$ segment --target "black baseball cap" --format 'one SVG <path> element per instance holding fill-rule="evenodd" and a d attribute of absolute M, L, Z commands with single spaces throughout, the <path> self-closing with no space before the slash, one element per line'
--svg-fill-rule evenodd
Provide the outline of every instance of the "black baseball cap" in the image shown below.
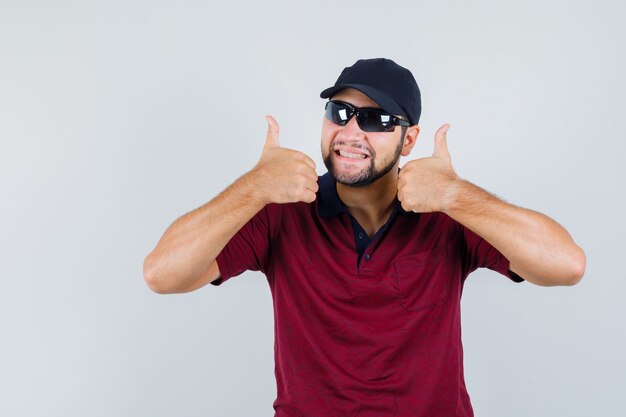
<path fill-rule="evenodd" d="M 375 58 L 371 59 L 361 59 L 349 67 L 344 68 L 334 86 L 327 88 L 320 93 L 320 98 L 329 98 L 339 91 L 346 88 L 354 88 L 365 94 L 377 103 L 383 109 L 391 114 L 407 116 L 409 121 L 413 125 L 418 124 L 421 112 L 421 96 L 419 88 L 411 72 L 407 69 L 397 64 L 392 60 L 384 58 Z"/>

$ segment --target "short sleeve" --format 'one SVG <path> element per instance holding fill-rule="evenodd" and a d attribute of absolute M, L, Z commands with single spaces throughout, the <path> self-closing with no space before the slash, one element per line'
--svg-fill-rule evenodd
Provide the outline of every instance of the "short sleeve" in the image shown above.
<path fill-rule="evenodd" d="M 459 224 L 462 230 L 465 245 L 464 266 L 464 277 L 478 268 L 483 267 L 493 270 L 507 277 L 515 282 L 522 282 L 525 280 L 509 269 L 509 261 L 506 257 L 487 241 L 469 229 L 464 226 Z"/>
<path fill-rule="evenodd" d="M 248 270 L 266 272 L 269 253 L 271 236 L 270 229 L 270 211 L 269 206 L 265 206 L 242 227 L 230 240 L 218 255 L 216 259 L 220 272 L 220 277 L 210 284 L 218 286 L 232 277 L 235 277 Z"/>

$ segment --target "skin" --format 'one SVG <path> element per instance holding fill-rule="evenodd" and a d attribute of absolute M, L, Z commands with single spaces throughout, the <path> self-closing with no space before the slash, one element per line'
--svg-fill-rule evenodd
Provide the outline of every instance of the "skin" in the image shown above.
<path fill-rule="evenodd" d="M 373 235 L 388 219 L 396 196 L 406 211 L 421 212 L 443 212 L 482 237 L 502 253 L 510 262 L 509 269 L 532 283 L 543 286 L 574 285 L 582 279 L 586 265 L 586 255 L 562 226 L 552 219 L 540 213 L 505 203 L 481 188 L 459 177 L 453 169 L 446 136 L 450 125 L 442 125 L 435 134 L 433 155 L 412 160 L 403 165 L 399 176 L 397 154 L 408 157 L 420 133 L 419 125 L 410 126 L 402 139 L 399 126 L 392 132 L 362 132 L 354 118 L 343 127 L 323 119 L 321 140 L 322 154 L 343 181 L 337 183 L 337 192 L 349 211 L 369 234 Z M 304 153 L 280 147 L 278 122 L 271 116 L 267 116 L 268 129 L 262 153 L 256 166 L 206 204 L 180 217 L 167 229 L 155 248 L 144 260 L 144 279 L 153 291 L 163 294 L 190 292 L 218 278 L 221 274 L 215 258 L 238 230 L 266 205 L 270 203 L 314 202 L 318 188 L 314 161 Z M 373 171 L 379 171 L 393 161 L 391 170 L 373 183 L 359 187 L 349 186 L 351 179 L 356 178 L 373 162 Z M 332 98 L 348 102 L 357 107 L 379 107 L 370 98 L 356 90 L 344 89 Z M 334 152 L 339 146 L 368 153 L 372 158 L 366 161 L 341 159 Z"/>
<path fill-rule="evenodd" d="M 379 171 L 393 160 L 400 144 L 400 155 L 408 156 L 416 142 L 420 129 L 418 125 L 409 126 L 403 139 L 401 135 L 401 129 L 398 125 L 393 132 L 363 132 L 354 117 L 344 126 L 340 126 L 323 117 L 321 140 L 322 156 L 324 160 L 329 158 L 337 174 L 336 179 L 358 177 L 360 172 L 373 162 L 375 171 Z M 392 169 L 385 175 L 370 185 L 359 187 L 355 187 L 337 182 L 337 190 L 339 197 L 366 232 L 371 236 L 386 222 L 392 210 L 392 206 L 397 193 L 399 159 L 396 159 Z M 338 92 L 332 99 L 347 102 L 357 107 L 380 107 L 377 103 L 356 89 L 347 88 Z M 336 155 L 333 148 L 340 145 L 365 150 L 375 157 L 363 160 L 347 161 Z"/>

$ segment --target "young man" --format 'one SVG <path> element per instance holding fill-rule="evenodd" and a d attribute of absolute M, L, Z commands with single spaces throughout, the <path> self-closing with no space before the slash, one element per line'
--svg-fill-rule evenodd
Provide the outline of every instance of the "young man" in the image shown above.
<path fill-rule="evenodd" d="M 421 108 L 420 90 L 410 72 L 389 59 L 360 60 L 342 72 L 334 86 L 322 91 L 321 98 L 331 98 L 326 104 L 321 143 L 327 173 L 318 178 L 313 160 L 300 152 L 280 147 L 278 124 L 268 115 L 269 130 L 259 163 L 210 202 L 175 221 L 143 264 L 148 286 L 158 293 L 190 292 L 209 283 L 218 285 L 246 270 L 260 270 L 266 275 L 274 302 L 277 397 L 273 404 L 278 417 L 380 417 L 473 416 L 464 381 L 460 321 L 460 302 L 463 285 L 468 274 L 479 267 L 487 267 L 517 282 L 525 281 L 544 286 L 577 284 L 585 270 L 585 255 L 562 226 L 540 213 L 509 205 L 455 174 L 446 142 L 447 124 L 436 131 L 433 156 L 408 162 L 399 170 L 399 156 L 408 156 L 418 137 Z"/>

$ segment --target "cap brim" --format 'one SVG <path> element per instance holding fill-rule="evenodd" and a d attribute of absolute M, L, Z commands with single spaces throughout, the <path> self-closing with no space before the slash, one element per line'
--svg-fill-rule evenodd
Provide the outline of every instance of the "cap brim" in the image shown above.
<path fill-rule="evenodd" d="M 379 105 L 384 110 L 392 114 L 406 116 L 406 113 L 398 103 L 385 94 L 376 89 L 366 85 L 358 84 L 340 84 L 323 90 L 320 94 L 320 98 L 329 98 L 339 91 L 346 88 L 353 88 L 360 91 L 366 95 Z"/>

